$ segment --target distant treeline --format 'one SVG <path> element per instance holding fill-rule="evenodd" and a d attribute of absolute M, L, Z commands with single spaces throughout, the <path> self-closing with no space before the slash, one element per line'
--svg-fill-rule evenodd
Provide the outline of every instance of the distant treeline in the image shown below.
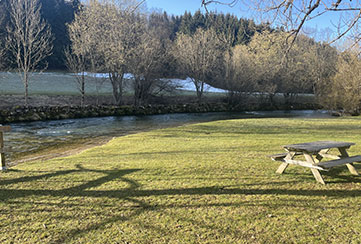
<path fill-rule="evenodd" d="M 172 16 L 170 24 L 173 26 L 173 36 L 175 37 L 177 33 L 180 33 L 188 35 L 193 35 L 199 27 L 206 30 L 212 28 L 216 30 L 217 34 L 221 34 L 227 37 L 227 39 L 231 40 L 231 45 L 234 46 L 240 44 L 247 44 L 251 39 L 253 35 L 257 32 L 261 32 L 265 30 L 271 31 L 269 24 L 265 24 L 257 25 L 253 20 L 241 18 L 230 14 L 216 13 L 213 12 L 204 14 L 198 11 L 193 14 L 186 12 L 181 16 Z M 167 17 L 166 12 L 164 17 Z"/>
<path fill-rule="evenodd" d="M 254 21 L 237 17 L 233 15 L 220 13 L 221 14 L 211 13 L 202 14 L 199 10 L 193 14 L 186 12 L 180 16 L 172 16 L 165 13 L 151 13 L 150 20 L 162 19 L 163 27 L 170 31 L 170 39 L 175 40 L 177 33 L 190 34 L 194 34 L 198 27 L 206 29 L 213 28 L 219 32 L 226 35 L 232 39 L 232 46 L 239 44 L 244 44 L 248 43 L 255 32 L 260 32 L 266 29 L 270 29 L 269 25 L 256 25 Z M 79 0 L 39 0 L 42 6 L 41 11 L 42 16 L 50 26 L 54 38 L 52 55 L 45 59 L 49 69 L 61 70 L 65 70 L 66 66 L 64 50 L 70 45 L 70 41 L 67 29 L 67 24 L 73 22 L 75 13 L 82 7 Z M 10 21 L 9 12 L 9 0 L 2 0 L 0 3 L 0 43 L 4 43 L 6 36 L 6 31 Z M 4 66 L 9 66 L 12 64 L 11 60 L 7 59 Z M 155 23 L 159 23 L 157 20 Z"/>

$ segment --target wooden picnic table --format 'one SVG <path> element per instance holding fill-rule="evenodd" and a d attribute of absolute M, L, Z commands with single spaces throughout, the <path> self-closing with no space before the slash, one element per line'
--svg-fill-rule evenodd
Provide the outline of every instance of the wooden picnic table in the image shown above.
<path fill-rule="evenodd" d="M 0 160 L 1 170 L 6 170 L 5 156 L 4 145 L 3 133 L 11 130 L 11 127 L 9 126 L 1 126 L 0 124 Z"/>
<path fill-rule="evenodd" d="M 327 171 L 336 166 L 342 165 L 346 165 L 349 170 L 351 174 L 356 175 L 360 175 L 359 174 L 353 165 L 354 162 L 361 162 L 361 155 L 351 156 L 348 155 L 347 150 L 356 143 L 345 142 L 331 141 L 318 141 L 306 143 L 294 144 L 284 146 L 286 153 L 272 155 L 270 156 L 273 160 L 282 162 L 276 172 L 282 174 L 288 166 L 290 164 L 298 165 L 310 168 L 317 182 L 324 184 L 325 183 L 319 171 Z M 333 149 L 337 149 L 340 154 L 340 156 L 330 152 L 332 148 Z M 305 160 L 300 160 L 294 159 L 299 156 L 303 156 Z M 332 159 L 327 161 L 321 161 L 324 159 Z"/>

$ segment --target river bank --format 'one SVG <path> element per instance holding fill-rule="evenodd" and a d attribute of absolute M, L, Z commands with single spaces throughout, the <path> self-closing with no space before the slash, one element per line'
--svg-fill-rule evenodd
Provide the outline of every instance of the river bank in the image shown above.
<path fill-rule="evenodd" d="M 279 104 L 276 109 L 272 104 L 261 103 L 248 103 L 241 105 L 232 105 L 223 102 L 218 99 L 208 99 L 202 104 L 191 102 L 186 104 L 185 100 L 181 101 L 174 101 L 168 105 L 160 104 L 135 107 L 130 105 L 118 106 L 111 105 L 110 101 L 107 102 L 103 101 L 101 105 L 92 104 L 81 107 L 77 106 L 72 96 L 38 96 L 33 99 L 33 105 L 29 107 L 19 106 L 14 106 L 11 100 L 15 97 L 7 94 L 0 96 L 0 123 L 5 124 L 17 122 L 43 121 L 50 120 L 70 119 L 81 118 L 116 116 L 147 115 L 167 114 L 178 113 L 196 113 L 219 112 L 233 112 L 256 111 L 285 110 L 310 110 L 321 109 L 317 104 L 309 103 L 295 103 L 291 105 Z M 17 96 L 15 99 L 19 99 Z"/>
<path fill-rule="evenodd" d="M 221 120 L 259 118 L 278 118 L 291 117 L 314 118 L 328 118 L 331 116 L 325 111 L 318 111 L 308 110 L 304 111 L 299 110 L 295 111 L 269 111 L 247 112 L 225 112 L 203 113 L 179 113 L 156 115 L 132 116 L 120 116 L 100 117 L 73 119 L 41 121 L 9 123 L 12 128 L 11 132 L 5 134 L 5 147 L 7 162 L 16 163 L 34 160 L 43 160 L 52 157 L 63 156 L 76 153 L 93 146 L 101 145 L 112 138 L 141 132 L 178 126 L 188 124 L 198 123 Z"/>

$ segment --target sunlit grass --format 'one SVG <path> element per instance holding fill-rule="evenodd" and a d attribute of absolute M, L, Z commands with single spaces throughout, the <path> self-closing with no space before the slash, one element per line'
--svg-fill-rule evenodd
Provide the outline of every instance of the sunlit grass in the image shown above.
<path fill-rule="evenodd" d="M 0 203 L 1 243 L 357 243 L 361 242 L 361 177 L 351 175 L 344 166 L 323 174 L 327 185 L 317 184 L 309 170 L 303 167 L 290 166 L 282 176 L 275 173 L 279 163 L 271 161 L 266 155 L 282 152 L 281 145 L 319 140 L 338 140 L 358 143 L 349 150 L 352 155 L 361 154 L 361 118 L 343 118 L 339 119 L 254 119 L 219 121 L 146 132 L 114 139 L 105 145 L 88 150 L 78 155 L 41 162 L 33 162 L 19 165 L 0 175 Z M 355 165 L 360 172 L 360 165 Z"/>

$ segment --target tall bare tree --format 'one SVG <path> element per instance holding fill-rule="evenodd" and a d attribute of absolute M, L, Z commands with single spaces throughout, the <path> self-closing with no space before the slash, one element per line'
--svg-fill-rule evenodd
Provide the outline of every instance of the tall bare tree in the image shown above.
<path fill-rule="evenodd" d="M 346 51 L 342 53 L 338 56 L 336 73 L 331 77 L 330 82 L 327 81 L 327 84 L 323 84 L 322 89 L 319 89 L 317 94 L 319 101 L 325 108 L 332 110 L 342 110 L 346 113 L 356 114 L 360 114 L 361 110 L 361 60 L 358 54 L 360 46 L 356 50 Z"/>
<path fill-rule="evenodd" d="M 113 95 L 115 103 L 119 105 L 122 103 L 123 87 L 123 83 L 124 75 L 127 71 L 128 64 L 131 53 L 138 44 L 140 40 L 142 29 L 139 16 L 135 12 L 139 6 L 132 4 L 138 1 L 124 0 L 120 1 L 96 0 L 90 0 L 85 3 L 83 10 L 76 15 L 74 22 L 69 25 L 70 38 L 72 42 L 72 49 L 89 57 L 94 61 L 102 61 L 100 62 L 93 62 L 93 67 L 97 67 L 95 71 L 99 70 L 108 73 L 113 89 Z"/>
<path fill-rule="evenodd" d="M 321 59 L 326 58 L 323 54 L 322 46 L 316 43 L 311 39 L 301 35 L 294 44 L 292 49 L 288 50 L 286 41 L 285 40 L 288 34 L 283 32 L 264 32 L 255 34 L 250 43 L 245 47 L 243 56 L 247 55 L 248 59 L 251 64 L 247 69 L 254 72 L 252 76 L 256 81 L 258 85 L 258 91 L 268 95 L 269 102 L 274 104 L 273 98 L 276 93 L 283 93 L 286 103 L 290 103 L 299 93 L 312 93 L 314 86 L 318 79 L 324 79 L 330 76 L 330 69 L 333 69 L 332 65 L 328 65 Z M 332 59 L 327 62 L 332 64 Z"/>
<path fill-rule="evenodd" d="M 205 30 L 199 27 L 193 36 L 184 34 L 180 34 L 175 41 L 174 56 L 178 63 L 179 67 L 184 75 L 188 76 L 192 81 L 196 89 L 198 102 L 201 102 L 204 89 L 205 82 L 211 82 L 216 76 L 220 74 L 221 66 L 223 59 L 224 48 L 222 43 L 216 33 L 213 29 Z"/>
<path fill-rule="evenodd" d="M 76 79 L 76 82 L 77 88 L 81 95 L 80 105 L 84 107 L 85 101 L 85 81 L 87 65 L 87 60 L 84 55 L 78 52 L 73 52 L 69 49 L 65 51 L 66 63 L 68 69 L 72 72 Z"/>
<path fill-rule="evenodd" d="M 8 29 L 7 46 L 15 59 L 19 74 L 21 77 L 24 85 L 25 93 L 25 106 L 28 106 L 28 92 L 30 73 L 35 71 L 40 65 L 45 58 L 51 54 L 53 46 L 52 45 L 52 36 L 50 28 L 46 22 L 41 18 L 40 11 L 41 6 L 38 0 L 10 0 L 10 11 L 11 23 Z M 46 63 L 40 68 L 45 69 L 46 67 Z"/>
<path fill-rule="evenodd" d="M 68 69 L 75 74 L 77 87 L 81 95 L 81 106 L 84 106 L 85 96 L 86 72 L 95 73 L 101 70 L 101 66 L 104 60 L 99 55 L 97 48 L 98 43 L 101 39 L 101 34 L 98 29 L 98 24 L 102 23 L 99 17 L 102 12 L 98 1 L 89 1 L 75 16 L 75 20 L 70 24 L 68 26 L 68 31 L 71 44 L 68 50 L 65 50 L 66 62 Z"/>
<path fill-rule="evenodd" d="M 136 48 L 133 49 L 129 62 L 129 71 L 133 74 L 134 78 L 133 89 L 134 87 L 134 105 L 139 106 L 144 105 L 147 101 L 150 95 L 158 89 L 160 84 L 164 84 L 160 78 L 164 78 L 167 69 L 165 65 L 169 64 L 169 56 L 168 48 L 170 45 L 170 41 L 166 34 L 161 35 L 165 30 L 160 26 L 151 26 L 146 23 L 146 19 L 144 19 L 143 24 L 144 31 Z"/>
<path fill-rule="evenodd" d="M 273 99 L 278 89 L 280 79 L 279 75 L 281 71 L 283 63 L 283 55 L 286 45 L 282 36 L 276 33 L 263 32 L 265 33 L 256 33 L 247 47 L 249 54 L 256 72 L 255 72 L 253 76 L 256 81 L 258 87 L 258 91 L 263 95 L 267 95 L 269 102 L 273 105 L 275 105 Z"/>
<path fill-rule="evenodd" d="M 224 73 L 219 82 L 224 84 L 219 84 L 218 87 L 224 87 L 228 92 L 228 96 L 229 102 L 234 103 L 232 102 L 240 103 L 246 96 L 255 91 L 257 91 L 257 86 L 255 76 L 257 72 L 256 68 L 252 59 L 252 56 L 248 50 L 247 46 L 241 44 L 236 46 L 225 52 L 224 59 Z"/>

